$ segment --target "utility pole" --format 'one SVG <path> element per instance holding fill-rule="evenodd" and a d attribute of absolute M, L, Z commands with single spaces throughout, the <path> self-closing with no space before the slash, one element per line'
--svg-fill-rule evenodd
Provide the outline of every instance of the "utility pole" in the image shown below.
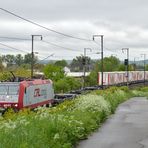
<path fill-rule="evenodd" d="M 134 71 L 136 71 L 136 59 L 139 59 L 139 57 L 134 57 Z"/>
<path fill-rule="evenodd" d="M 145 84 L 145 70 L 146 72 L 145 68 L 146 62 L 145 63 L 146 58 L 146 54 L 142 54 L 140 55 L 144 57 L 144 70 L 143 68 L 144 74 L 144 86 Z"/>
<path fill-rule="evenodd" d="M 129 48 L 122 48 L 123 53 L 126 49 L 127 57 L 127 59 L 125 59 L 126 71 L 127 85 L 128 87 L 129 79 Z"/>
<path fill-rule="evenodd" d="M 83 66 L 83 75 L 84 73 L 83 80 L 83 88 L 85 88 L 85 84 L 86 72 L 86 50 L 88 50 L 92 51 L 92 49 L 90 48 L 84 48 L 84 53 Z"/>
<path fill-rule="evenodd" d="M 101 87 L 103 90 L 103 70 L 104 72 L 103 65 L 103 35 L 93 35 L 93 42 L 95 39 L 95 37 L 101 37 Z"/>
<path fill-rule="evenodd" d="M 34 37 L 38 36 L 41 37 L 41 41 L 42 39 L 42 35 L 31 35 L 32 37 L 32 46 L 31 59 L 32 57 L 31 62 L 31 78 L 33 78 L 33 74 L 34 66 Z"/>

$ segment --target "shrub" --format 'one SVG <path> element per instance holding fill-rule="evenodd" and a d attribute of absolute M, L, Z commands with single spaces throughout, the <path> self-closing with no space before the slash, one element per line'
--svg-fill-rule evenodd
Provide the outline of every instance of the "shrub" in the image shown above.
<path fill-rule="evenodd" d="M 92 71 L 89 76 L 86 77 L 86 85 L 89 86 L 93 86 L 97 85 L 98 77 L 98 73 L 94 71 Z"/>
<path fill-rule="evenodd" d="M 70 89 L 70 85 L 67 83 L 66 83 L 65 79 L 60 79 L 60 80 L 54 83 L 54 89 L 56 93 L 61 93 L 68 92 Z"/>
<path fill-rule="evenodd" d="M 54 81 L 55 82 L 59 80 L 64 78 L 64 72 L 62 68 L 62 67 L 57 66 L 50 64 L 49 64 L 45 66 L 44 69 L 44 73 L 46 77 L 47 78 L 48 78 Z"/>
<path fill-rule="evenodd" d="M 29 78 L 31 75 L 31 71 L 29 70 L 24 69 L 26 68 L 20 68 L 16 69 L 15 73 L 14 71 L 15 76 L 24 77 Z"/>
<path fill-rule="evenodd" d="M 62 93 L 67 92 L 71 90 L 73 90 L 80 89 L 81 85 L 80 81 L 75 79 L 76 78 L 66 77 L 62 79 L 61 79 L 56 82 L 55 82 L 54 86 L 56 94 L 57 93 L 61 93 L 62 91 Z"/>
<path fill-rule="evenodd" d="M 7 72 L 2 72 L 4 73 L 0 73 L 0 81 L 9 81 L 12 77 L 11 73 Z"/>

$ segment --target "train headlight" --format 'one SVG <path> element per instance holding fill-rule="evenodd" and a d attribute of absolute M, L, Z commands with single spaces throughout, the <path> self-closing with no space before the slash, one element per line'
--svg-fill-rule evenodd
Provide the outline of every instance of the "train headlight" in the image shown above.
<path fill-rule="evenodd" d="M 9 99 L 11 97 L 7 95 L 6 98 Z"/>
<path fill-rule="evenodd" d="M 17 104 L 13 105 L 16 107 L 19 105 Z"/>

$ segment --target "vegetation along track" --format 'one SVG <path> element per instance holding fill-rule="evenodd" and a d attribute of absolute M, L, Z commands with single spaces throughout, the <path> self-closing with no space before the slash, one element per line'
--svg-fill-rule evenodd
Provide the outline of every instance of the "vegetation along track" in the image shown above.
<path fill-rule="evenodd" d="M 91 92 L 92 91 L 96 90 L 100 90 L 102 89 L 101 86 L 94 86 L 90 87 L 86 87 L 79 90 L 74 90 L 67 93 L 59 94 L 55 94 L 55 97 L 53 105 L 55 106 L 56 105 L 66 100 L 72 99 L 77 97 L 78 96 L 87 94 Z M 148 86 L 148 81 L 140 81 L 138 82 L 130 83 L 127 85 L 127 83 L 114 85 L 110 86 L 104 86 L 103 89 L 106 89 L 113 86 L 117 86 L 119 87 L 123 86 L 128 86 L 129 89 L 133 89 L 141 86 Z"/>
<path fill-rule="evenodd" d="M 93 91 L 90 93 L 85 95 L 81 95 L 75 99 L 67 100 L 60 104 L 55 107 L 49 108 L 42 107 L 37 109 L 35 113 L 26 109 L 22 110 L 16 114 L 12 113 L 11 111 L 7 112 L 4 116 L 0 118 L 0 147 L 14 148 L 26 147 L 30 148 L 33 147 L 56 148 L 70 148 L 75 147 L 79 140 L 87 138 L 88 135 L 100 127 L 103 122 L 107 119 L 110 114 L 114 113 L 118 105 L 132 97 L 141 95 L 144 96 L 148 95 L 148 87 L 131 90 L 124 86 L 122 87 L 111 87 L 107 89 L 103 90 Z"/>

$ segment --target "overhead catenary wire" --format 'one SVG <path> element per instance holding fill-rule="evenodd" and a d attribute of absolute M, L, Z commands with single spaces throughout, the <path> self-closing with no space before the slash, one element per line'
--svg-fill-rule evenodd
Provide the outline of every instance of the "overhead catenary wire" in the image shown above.
<path fill-rule="evenodd" d="M 13 40 L 25 40 L 30 41 L 32 39 L 27 38 L 29 39 L 25 38 L 12 37 L 0 36 L 0 38 L 4 39 Z"/>
<path fill-rule="evenodd" d="M 54 53 L 50 55 L 49 55 L 46 57 L 38 61 L 39 62 L 46 60 L 50 57 L 54 55 Z"/>
<path fill-rule="evenodd" d="M 43 42 L 51 45 L 57 47 L 62 48 L 68 50 L 80 52 L 82 51 L 74 49 L 68 47 L 62 46 L 55 43 L 44 40 L 40 40 Z M 1 36 L 0 37 L 0 38 L 4 39 L 15 40 L 22 40 L 31 41 L 31 39 L 27 38 L 11 37 Z M 37 39 L 36 41 L 38 41 Z"/>
<path fill-rule="evenodd" d="M 25 51 L 11 46 L 4 44 L 0 42 L 0 46 L 1 45 L 14 50 L 19 51 L 26 53 L 29 53 Z"/>
<path fill-rule="evenodd" d="M 51 45 L 56 47 L 61 48 L 68 50 L 77 52 L 81 52 L 82 51 L 70 48 L 63 46 L 61 46 L 57 44 L 44 40 L 43 41 L 43 42 Z M 14 37 L 0 36 L 0 38 L 14 40 L 22 40 L 31 41 L 31 39 L 27 38 Z M 1 45 L 6 45 L 4 46 L 12 49 L 17 50 L 24 52 L 26 51 L 21 50 L 11 46 L 1 43 Z M 99 43 L 95 42 L 95 44 L 99 45 Z M 92 49 L 95 50 L 97 49 Z M 28 53 L 30 52 L 25 52 Z M 111 51 L 110 49 L 109 51 Z"/>
<path fill-rule="evenodd" d="M 111 52 L 116 52 L 118 51 L 114 51 L 104 46 L 104 50 L 105 49 Z M 94 43 L 100 46 L 102 46 L 100 44 L 95 41 L 93 41 Z M 114 50 L 116 50 L 115 48 Z"/>
<path fill-rule="evenodd" d="M 0 10 L 1 10 L 14 16 L 25 21 L 35 25 L 48 31 L 53 32 L 60 35 L 71 38 L 85 41 L 91 41 L 93 40 L 83 38 L 77 37 L 63 33 L 49 28 L 42 25 L 31 20 L 25 18 L 10 11 L 3 8 L 0 8 Z"/>
<path fill-rule="evenodd" d="M 42 40 L 42 42 L 52 45 L 57 47 L 62 48 L 66 50 L 68 50 L 78 52 L 82 52 L 82 51 L 74 49 L 73 49 L 66 47 L 58 45 L 54 43 L 48 41 Z"/>
<path fill-rule="evenodd" d="M 92 40 L 84 38 L 82 38 L 71 35 L 66 34 L 55 30 L 44 26 L 31 20 L 25 18 L 21 16 L 10 11 L 3 8 L 0 8 L 0 10 L 1 10 L 14 16 L 25 21 L 35 25 L 39 27 L 47 30 L 48 31 L 53 32 L 57 34 L 63 35 L 63 36 L 75 39 L 86 41 L 90 41 L 99 45 L 97 42 L 95 42 Z M 112 52 L 117 52 L 115 51 L 114 51 L 108 48 L 104 47 L 105 49 Z M 27 40 L 29 40 L 28 38 Z M 63 48 L 62 46 L 61 48 Z"/>
<path fill-rule="evenodd" d="M 12 37 L 0 36 L 0 38 L 8 39 L 13 40 L 25 40 L 30 41 L 32 40 L 28 38 L 24 38 Z M 17 48 L 10 46 L 0 42 L 0 45 L 7 47 L 9 51 L 11 49 L 19 51 L 26 53 L 29 53 L 30 55 L 30 52 L 27 52 Z M 44 58 L 44 56 L 39 55 L 39 57 Z M 0 49 L 4 49 L 5 48 L 0 48 Z"/>

